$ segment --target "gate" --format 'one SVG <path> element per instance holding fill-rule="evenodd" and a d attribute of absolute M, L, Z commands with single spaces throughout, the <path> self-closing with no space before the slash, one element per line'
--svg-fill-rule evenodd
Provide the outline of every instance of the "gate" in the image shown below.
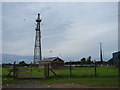
<path fill-rule="evenodd" d="M 14 63 L 14 65 L 13 70 L 12 68 L 8 74 L 7 73 L 8 78 L 12 72 L 14 74 L 12 74 L 15 78 L 22 79 L 44 79 L 49 77 L 50 72 L 56 76 L 54 77 L 58 77 L 60 76 L 53 71 L 55 70 L 53 70 L 49 67 L 49 63 L 45 63 L 41 66 L 37 65 L 29 66 L 20 66 L 18 63 L 17 65 L 15 61 Z"/>
<path fill-rule="evenodd" d="M 16 71 L 17 76 L 16 77 L 20 79 L 39 79 L 48 78 L 49 76 L 49 66 L 50 65 L 46 64 L 42 67 L 38 66 L 24 67 L 20 66 L 16 68 L 18 68 L 18 71 Z"/>
<path fill-rule="evenodd" d="M 38 65 L 36 66 L 37 65 L 27 66 L 21 66 L 16 64 L 16 62 L 14 62 L 14 66 L 13 69 L 11 69 L 7 76 L 10 76 L 11 73 L 13 73 L 13 76 L 19 79 L 39 79 L 48 78 L 49 76 L 49 64 L 45 63 L 42 67 Z"/>

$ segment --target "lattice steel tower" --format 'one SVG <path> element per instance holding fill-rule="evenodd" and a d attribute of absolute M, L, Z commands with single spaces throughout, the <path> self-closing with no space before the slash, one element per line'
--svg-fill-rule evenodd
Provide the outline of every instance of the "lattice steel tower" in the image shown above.
<path fill-rule="evenodd" d="M 35 30 L 36 32 L 35 41 L 34 54 L 34 64 L 39 64 L 39 61 L 42 60 L 41 49 L 41 36 L 40 25 L 40 21 L 41 23 L 42 19 L 40 19 L 40 14 L 38 12 L 38 18 L 36 20 L 36 26 Z"/>

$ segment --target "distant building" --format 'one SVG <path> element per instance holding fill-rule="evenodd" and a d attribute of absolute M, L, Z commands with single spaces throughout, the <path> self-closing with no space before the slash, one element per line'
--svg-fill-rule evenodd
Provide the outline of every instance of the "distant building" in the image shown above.
<path fill-rule="evenodd" d="M 64 61 L 61 59 L 57 57 L 51 57 L 49 58 L 45 58 L 42 60 L 41 60 L 39 65 L 41 66 L 39 67 L 43 67 L 45 64 L 49 64 L 49 67 L 53 69 L 62 69 L 64 66 Z"/>
<path fill-rule="evenodd" d="M 118 56 L 120 55 L 120 51 L 113 53 L 113 61 L 114 65 L 118 65 L 119 61 L 118 63 Z"/>

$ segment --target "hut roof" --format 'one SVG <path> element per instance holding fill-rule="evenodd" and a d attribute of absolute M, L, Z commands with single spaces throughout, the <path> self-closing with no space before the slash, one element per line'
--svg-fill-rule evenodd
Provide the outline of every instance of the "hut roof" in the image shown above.
<path fill-rule="evenodd" d="M 57 57 L 52 57 L 48 58 L 45 58 L 41 61 L 63 61 L 63 60 Z"/>

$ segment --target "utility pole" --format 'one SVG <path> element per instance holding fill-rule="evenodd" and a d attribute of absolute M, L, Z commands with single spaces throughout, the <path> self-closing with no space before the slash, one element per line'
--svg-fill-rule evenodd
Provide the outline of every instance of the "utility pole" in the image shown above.
<path fill-rule="evenodd" d="M 100 58 L 101 64 L 103 64 L 103 60 L 102 49 L 102 43 L 98 43 L 100 44 Z"/>
<path fill-rule="evenodd" d="M 40 14 L 38 12 L 38 18 L 36 20 L 36 24 L 37 22 L 35 30 L 36 32 L 35 41 L 34 54 L 34 64 L 39 64 L 39 61 L 42 60 L 41 49 L 41 36 L 40 25 L 40 21 L 41 23 L 42 19 L 40 19 Z"/>
<path fill-rule="evenodd" d="M 50 51 L 50 57 L 52 57 L 52 51 Z"/>

